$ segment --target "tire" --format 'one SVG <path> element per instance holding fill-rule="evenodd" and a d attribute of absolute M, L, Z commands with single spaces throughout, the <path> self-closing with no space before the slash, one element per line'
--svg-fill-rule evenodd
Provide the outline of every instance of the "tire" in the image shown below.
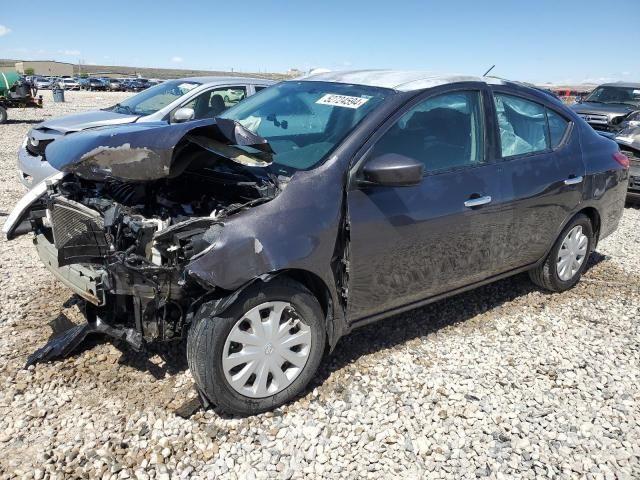
<path fill-rule="evenodd" d="M 533 283 L 544 289 L 554 292 L 561 292 L 569 289 L 577 284 L 587 265 L 589 257 L 593 247 L 594 237 L 591 221 L 585 214 L 578 214 L 567 224 L 559 236 L 550 252 L 544 262 L 528 272 Z M 569 233 L 573 231 L 576 227 L 581 227 L 582 233 L 587 239 L 586 253 L 585 254 L 579 268 L 573 273 L 569 273 L 569 278 L 562 278 L 558 271 L 559 255 L 563 245 Z"/>
<path fill-rule="evenodd" d="M 241 293 L 231 306 L 217 316 L 208 315 L 206 305 L 201 308 L 189 331 L 187 341 L 187 360 L 195 381 L 201 393 L 219 413 L 239 415 L 252 415 L 273 409 L 290 401 L 302 392 L 317 371 L 325 351 L 326 335 L 323 310 L 315 297 L 301 284 L 289 279 L 281 278 L 266 283 L 258 282 Z M 249 322 L 245 314 L 258 311 L 261 329 L 266 314 L 269 320 L 274 309 L 255 309 L 273 303 L 277 305 L 287 301 L 295 310 L 286 309 L 276 324 L 279 329 L 287 323 L 282 320 L 293 311 L 302 321 L 288 330 L 281 330 L 285 336 L 304 332 L 310 343 L 296 355 L 307 355 L 305 365 L 297 367 L 285 360 L 278 369 L 292 376 L 291 380 L 280 376 L 286 388 L 279 389 L 276 378 L 271 372 L 272 363 L 267 371 L 265 385 L 270 385 L 274 392 L 267 392 L 258 399 L 255 393 L 245 394 L 246 389 L 259 389 L 257 375 L 251 383 L 252 372 L 245 385 L 244 379 L 234 387 L 228 378 L 246 377 L 243 372 L 260 371 L 260 360 L 256 360 L 257 367 L 250 371 L 248 363 L 234 367 L 237 371 L 225 370 L 223 359 L 243 351 L 245 346 L 238 352 L 239 344 L 231 341 L 234 332 Z M 268 358 L 267 362 L 282 360 L 279 347 L 272 348 L 270 339 L 268 344 L 255 347 L 261 358 Z M 244 332 L 255 333 L 252 327 Z"/>
<path fill-rule="evenodd" d="M 8 119 L 8 115 L 7 110 L 3 107 L 0 106 L 0 124 L 2 124 L 6 123 Z"/>

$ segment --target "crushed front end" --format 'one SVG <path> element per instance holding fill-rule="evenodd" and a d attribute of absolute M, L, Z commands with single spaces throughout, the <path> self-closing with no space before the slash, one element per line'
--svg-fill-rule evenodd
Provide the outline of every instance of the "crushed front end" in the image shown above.
<path fill-rule="evenodd" d="M 151 342 L 181 339 L 194 312 L 203 301 L 216 295 L 215 288 L 192 279 L 187 272 L 192 258 L 212 245 L 223 229 L 227 217 L 273 199 L 279 192 L 278 181 L 261 168 L 254 168 L 233 162 L 193 142 L 183 148 L 180 166 L 164 175 L 144 180 L 132 180 L 105 175 L 86 175 L 76 166 L 74 172 L 60 173 L 28 193 L 5 224 L 5 232 L 9 239 L 32 230 L 37 252 L 46 268 L 59 280 L 86 301 L 87 325 L 52 341 L 29 359 L 29 364 L 65 355 L 89 333 L 100 332 L 125 340 L 138 350 Z"/>

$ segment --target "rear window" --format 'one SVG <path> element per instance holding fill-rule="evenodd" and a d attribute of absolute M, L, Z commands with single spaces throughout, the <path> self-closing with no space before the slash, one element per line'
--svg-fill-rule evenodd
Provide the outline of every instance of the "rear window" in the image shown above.
<path fill-rule="evenodd" d="M 559 114 L 538 103 L 515 96 L 497 93 L 494 96 L 499 125 L 502 157 L 510 157 L 544 152 L 558 147 L 562 142 L 569 127 L 570 122 Z"/>
<path fill-rule="evenodd" d="M 537 103 L 513 96 L 502 94 L 494 95 L 500 133 L 502 157 L 508 157 L 542 152 L 548 149 L 545 107 Z"/>

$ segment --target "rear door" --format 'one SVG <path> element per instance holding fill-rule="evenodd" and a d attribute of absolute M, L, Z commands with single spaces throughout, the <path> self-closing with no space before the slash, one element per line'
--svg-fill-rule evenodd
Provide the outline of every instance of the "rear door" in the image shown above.
<path fill-rule="evenodd" d="M 372 186 L 352 186 L 348 193 L 348 208 L 350 224 L 348 317 L 352 321 L 399 307 L 490 277 L 503 267 L 496 264 L 496 240 L 506 224 L 501 206 L 502 199 L 498 164 L 493 161 L 491 142 L 486 136 L 485 115 L 486 101 L 492 101 L 483 84 L 469 84 L 440 90 L 418 100 L 396 115 L 370 143 L 368 151 L 357 167 L 356 172 L 369 160 L 384 154 L 395 153 L 421 161 L 425 166 L 425 176 L 419 185 L 408 187 Z"/>
<path fill-rule="evenodd" d="M 554 242 L 561 226 L 571 213 L 576 210 L 582 200 L 585 172 L 577 130 L 569 118 L 564 116 L 561 109 L 519 90 L 515 91 L 506 86 L 497 86 L 493 89 L 499 151 L 502 157 L 501 166 L 503 182 L 502 189 L 504 205 L 511 215 L 511 222 L 501 241 L 500 262 L 508 269 L 521 267 L 539 261 Z"/>

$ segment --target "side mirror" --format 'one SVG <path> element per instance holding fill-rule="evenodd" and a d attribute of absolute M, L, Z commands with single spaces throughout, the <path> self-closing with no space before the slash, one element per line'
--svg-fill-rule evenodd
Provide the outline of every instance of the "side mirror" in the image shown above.
<path fill-rule="evenodd" d="M 173 115 L 173 123 L 180 123 L 192 120 L 194 119 L 195 115 L 194 109 L 185 107 L 183 107 L 176 110 Z"/>
<path fill-rule="evenodd" d="M 367 160 L 362 170 L 363 180 L 362 185 L 371 184 L 385 186 L 412 186 L 420 183 L 424 173 L 424 167 L 423 163 L 417 160 L 397 154 L 389 153 Z"/>

